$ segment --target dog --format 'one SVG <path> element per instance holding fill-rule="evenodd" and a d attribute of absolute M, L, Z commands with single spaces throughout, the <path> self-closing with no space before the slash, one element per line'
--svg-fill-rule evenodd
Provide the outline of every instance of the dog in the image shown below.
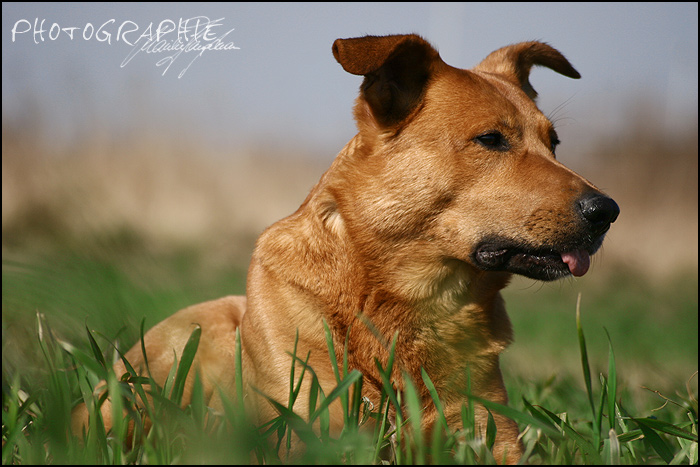
<path fill-rule="evenodd" d="M 359 370 L 364 377 L 363 396 L 377 408 L 383 383 L 374 359 L 386 367 L 391 339 L 396 336 L 393 382 L 399 391 L 405 387 L 405 375 L 418 382 L 424 369 L 438 392 L 449 427 L 461 428 L 461 409 L 467 393 L 501 404 L 507 404 L 507 396 L 499 366 L 499 355 L 512 341 L 512 329 L 500 293 L 514 273 L 544 281 L 585 274 L 605 235 L 620 212 L 616 203 L 585 179 L 556 160 L 555 149 L 559 141 L 552 123 L 537 108 L 529 74 L 532 66 L 543 66 L 572 79 L 581 76 L 560 52 L 542 42 L 523 42 L 496 50 L 470 71 L 446 65 L 432 45 L 416 34 L 337 39 L 332 46 L 333 55 L 345 71 L 364 78 L 353 110 L 359 133 L 345 146 L 296 212 L 267 228 L 257 241 L 248 272 L 246 296 L 230 296 L 184 309 L 149 330 L 144 339 L 151 374 L 158 382 L 167 378 L 175 352 L 180 353 L 196 323 L 202 328 L 202 340 L 195 360 L 210 406 L 220 406 L 219 391 L 236 398 L 235 332 L 240 331 L 244 399 L 261 424 L 279 415 L 261 393 L 288 406 L 291 351 L 307 359 L 326 395 L 337 385 L 322 324 L 330 329 L 338 363 L 346 347 L 348 368 Z M 497 432 L 492 454 L 498 462 L 516 463 L 523 453 L 516 422 L 494 413 Z M 423 409 L 422 428 L 429 434 L 437 420 L 437 412 L 426 387 L 416 384 Z M 310 377 L 305 380 L 293 410 L 303 417 L 309 413 Z M 339 430 L 344 422 L 339 401 L 330 406 L 331 429 Z M 134 367 L 144 367 L 140 343 L 125 355 Z M 75 410 L 74 423 L 78 430 L 86 424 L 88 410 L 83 406 Z M 476 423 L 485 432 L 488 412 L 477 407 Z M 107 426 L 111 425 L 108 401 L 101 408 Z M 192 393 L 192 374 L 185 389 L 185 404 Z M 127 371 L 120 362 L 115 367 L 118 376 Z"/>

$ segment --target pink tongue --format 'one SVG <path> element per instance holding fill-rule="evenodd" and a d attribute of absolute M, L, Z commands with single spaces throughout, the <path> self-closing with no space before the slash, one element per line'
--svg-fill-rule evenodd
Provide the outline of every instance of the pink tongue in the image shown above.
<path fill-rule="evenodd" d="M 584 250 L 578 250 L 570 252 L 562 253 L 561 257 L 563 262 L 567 264 L 572 275 L 579 277 L 584 275 L 588 270 L 590 266 L 590 255 Z"/>

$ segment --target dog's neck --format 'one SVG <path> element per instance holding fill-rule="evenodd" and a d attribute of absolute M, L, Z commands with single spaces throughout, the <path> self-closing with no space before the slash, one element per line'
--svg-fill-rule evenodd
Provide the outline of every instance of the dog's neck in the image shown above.
<path fill-rule="evenodd" d="M 367 224 L 357 225 L 359 204 L 354 204 L 359 188 L 349 186 L 357 159 L 367 157 L 361 140 L 356 136 L 344 149 L 311 192 L 297 212 L 273 225 L 260 236 L 256 251 L 265 251 L 265 255 L 255 254 L 251 264 L 255 266 L 250 283 L 253 296 L 266 294 L 271 280 L 286 291 L 285 300 L 279 311 L 292 319 L 296 314 L 292 306 L 315 311 L 318 323 L 325 319 L 333 331 L 340 360 L 346 336 L 350 339 L 352 352 L 348 357 L 350 366 L 363 372 L 378 388 L 380 380 L 374 361 L 376 357 L 384 366 L 388 359 L 390 342 L 397 335 L 396 371 L 405 370 L 418 382 L 424 367 L 434 379 L 446 384 L 453 377 L 440 373 L 441 368 L 450 368 L 463 375 L 467 366 L 481 373 L 495 367 L 498 355 L 511 341 L 510 325 L 499 291 L 508 283 L 509 273 L 480 271 L 470 264 L 442 254 L 427 236 L 415 231 L 403 236 L 365 237 L 377 230 Z M 290 326 L 287 321 L 279 326 Z"/>

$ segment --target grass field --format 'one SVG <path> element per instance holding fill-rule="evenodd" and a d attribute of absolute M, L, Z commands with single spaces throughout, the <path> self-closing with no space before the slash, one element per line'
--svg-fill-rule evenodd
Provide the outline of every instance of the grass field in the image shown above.
<path fill-rule="evenodd" d="M 566 282 L 545 285 L 517 279 L 505 293 L 517 340 L 505 353 L 503 367 L 515 419 L 521 424 L 530 463 L 697 463 L 697 347 L 697 278 L 685 276 L 657 284 L 621 270 L 606 280 Z M 165 401 L 156 411 L 166 413 L 156 434 L 140 437 L 132 451 L 121 435 L 110 436 L 95 430 L 88 450 L 67 432 L 69 409 L 86 395 L 79 382 L 106 377 L 90 344 L 86 329 L 90 329 L 105 358 L 113 358 L 108 342 L 118 342 L 124 351 L 138 340 L 141 319 L 148 328 L 181 307 L 226 294 L 244 292 L 245 269 L 207 265 L 192 251 L 162 256 L 143 254 L 137 250 L 108 255 L 53 253 L 39 257 L 3 258 L 3 463 L 244 462 L 253 454 L 266 462 L 279 462 L 275 449 L 267 447 L 259 430 L 241 428 L 245 422 L 231 413 L 204 418 L 206 408 L 196 405 L 175 414 Z M 317 436 L 303 462 L 379 462 L 380 455 L 394 463 L 490 461 L 481 445 L 470 430 L 424 445 L 409 434 L 392 448 L 378 449 L 388 442 L 382 435 L 364 437 L 351 428 L 337 440 Z M 582 368 L 576 313 L 578 292 L 581 296 L 580 314 L 590 368 L 590 398 Z M 409 427 L 420 409 L 402 405 Z M 283 414 L 276 425 L 304 431 Z M 610 398 L 615 401 L 613 422 L 608 419 Z M 616 384 L 612 397 L 608 383 L 612 371 Z M 79 349 L 68 352 L 58 343 L 67 342 Z M 615 365 L 610 367 L 610 341 Z M 617 436 L 608 436 L 612 426 Z"/>

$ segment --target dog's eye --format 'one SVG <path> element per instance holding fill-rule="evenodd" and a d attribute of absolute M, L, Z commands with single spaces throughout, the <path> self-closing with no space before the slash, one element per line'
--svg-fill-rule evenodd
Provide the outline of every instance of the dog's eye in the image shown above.
<path fill-rule="evenodd" d="M 495 132 L 490 132 L 480 135 L 475 138 L 475 141 L 486 148 L 491 150 L 502 151 L 506 151 L 510 149 L 510 145 L 504 135 L 499 132 L 493 131 Z"/>
<path fill-rule="evenodd" d="M 550 148 L 552 153 L 555 154 L 556 154 L 556 147 L 560 144 L 560 140 L 555 136 L 551 138 L 551 144 Z"/>

